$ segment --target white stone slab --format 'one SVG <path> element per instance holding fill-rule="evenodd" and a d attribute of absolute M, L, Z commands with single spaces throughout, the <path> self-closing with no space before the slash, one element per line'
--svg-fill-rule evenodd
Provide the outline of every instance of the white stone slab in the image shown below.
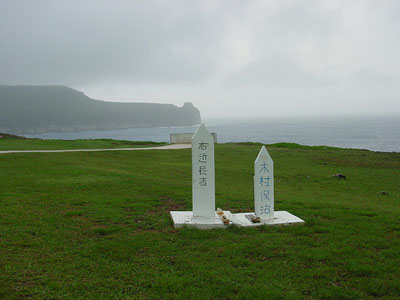
<path fill-rule="evenodd" d="M 170 214 L 173 220 L 175 228 L 185 227 L 183 226 L 194 227 L 200 229 L 226 228 L 229 226 L 224 224 L 220 217 L 214 212 L 214 218 L 206 218 L 194 217 L 192 211 L 170 211 Z M 229 211 L 224 211 L 224 215 L 230 220 L 232 221 L 233 217 Z"/>
<path fill-rule="evenodd" d="M 214 139 L 204 125 L 203 123 L 192 137 L 192 190 L 193 216 L 201 218 L 208 218 L 213 219 L 215 214 L 215 180 L 214 157 Z"/>
<path fill-rule="evenodd" d="M 255 161 L 254 166 L 254 201 L 255 215 L 259 217 L 263 220 L 269 220 L 274 218 L 274 168 L 272 159 L 264 145 L 262 147 Z"/>
<path fill-rule="evenodd" d="M 171 133 L 170 136 L 170 144 L 191 144 L 194 133 Z M 214 142 L 217 143 L 217 134 L 215 133 L 211 133 L 211 134 L 214 138 Z"/>
<path fill-rule="evenodd" d="M 240 226 L 247 227 L 266 225 L 284 225 L 299 224 L 303 224 L 304 222 L 305 221 L 292 214 L 286 211 L 275 211 L 274 214 L 274 218 L 272 219 L 267 220 L 263 220 L 262 219 L 260 223 L 252 223 L 247 217 L 246 219 L 246 215 L 250 214 L 254 214 L 252 212 L 246 213 L 241 213 L 233 214 L 232 216 L 233 224 Z"/>

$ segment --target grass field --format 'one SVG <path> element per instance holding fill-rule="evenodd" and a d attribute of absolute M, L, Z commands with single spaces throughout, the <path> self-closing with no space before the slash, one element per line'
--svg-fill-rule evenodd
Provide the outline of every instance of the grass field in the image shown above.
<path fill-rule="evenodd" d="M 123 140 L 101 139 L 90 139 L 68 140 L 53 140 L 31 139 L 26 139 L 14 136 L 5 136 L 0 139 L 0 151 L 5 150 L 49 150 L 72 149 L 89 149 L 124 148 L 148 147 L 165 145 L 168 143 L 160 143 L 148 141 L 127 141 Z"/>
<path fill-rule="evenodd" d="M 291 144 L 276 144 L 267 146 L 275 165 L 275 210 L 286 210 L 305 220 L 306 224 L 295 226 L 247 228 L 232 227 L 218 230 L 174 229 L 168 211 L 173 210 L 191 210 L 191 150 L 51 153 L 24 153 L 0 155 L 0 299 L 285 299 L 400 299 L 400 153 L 385 153 L 324 147 L 308 147 Z M 252 180 L 253 163 L 262 145 L 250 143 L 216 145 L 216 204 L 223 209 L 238 212 L 253 210 Z M 346 181 L 333 178 L 335 173 L 346 174 Z"/>

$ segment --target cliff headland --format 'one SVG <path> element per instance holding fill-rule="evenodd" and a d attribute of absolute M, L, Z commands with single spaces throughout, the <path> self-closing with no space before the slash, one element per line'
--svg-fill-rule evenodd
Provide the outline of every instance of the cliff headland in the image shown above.
<path fill-rule="evenodd" d="M 200 111 L 187 101 L 181 108 L 171 104 L 143 103 L 132 103 L 110 102 L 92 99 L 81 92 L 64 86 L 14 86 L 0 85 L 0 132 L 16 134 L 42 133 L 52 131 L 73 131 L 96 130 L 105 130 L 141 127 L 187 126 L 201 123 Z"/>

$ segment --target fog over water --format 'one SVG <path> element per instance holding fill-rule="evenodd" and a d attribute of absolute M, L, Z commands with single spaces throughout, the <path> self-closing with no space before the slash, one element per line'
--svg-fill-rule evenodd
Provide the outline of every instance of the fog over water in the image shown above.
<path fill-rule="evenodd" d="M 258 119 L 248 120 L 210 119 L 206 121 L 209 131 L 217 133 L 218 142 L 222 143 L 231 142 L 245 142 L 250 141 L 268 144 L 272 143 L 285 142 L 297 143 L 305 145 L 322 145 L 349 148 L 355 148 L 379 151 L 391 151 L 400 152 L 400 116 L 371 116 L 360 118 L 355 117 L 349 118 L 292 118 Z M 170 133 L 185 133 L 194 132 L 199 126 L 185 126 L 187 127 L 157 128 L 136 128 L 121 130 L 71 132 L 47 133 L 27 136 L 46 139 L 70 139 L 107 138 L 136 141 L 141 140 L 147 140 L 159 142 L 169 142 Z"/>

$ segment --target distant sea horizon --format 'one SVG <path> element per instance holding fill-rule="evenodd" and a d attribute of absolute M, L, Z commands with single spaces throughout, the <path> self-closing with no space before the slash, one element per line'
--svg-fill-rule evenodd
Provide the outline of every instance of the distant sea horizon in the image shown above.
<path fill-rule="evenodd" d="M 364 149 L 375 151 L 392 152 L 400 152 L 400 115 L 381 116 L 357 116 L 305 117 L 279 117 L 260 119 L 228 119 L 208 118 L 203 120 L 210 132 L 216 132 L 218 143 L 239 142 L 257 142 L 265 144 L 270 144 L 284 142 L 313 146 L 330 146 L 334 147 Z M 151 128 L 135 128 L 115 130 L 82 131 L 72 132 L 52 132 L 37 134 L 28 134 L 23 136 L 31 138 L 72 140 L 73 139 L 95 139 L 106 138 L 120 140 L 165 142 L 169 142 L 171 133 L 194 133 L 199 125 L 194 126 L 161 127 Z"/>

